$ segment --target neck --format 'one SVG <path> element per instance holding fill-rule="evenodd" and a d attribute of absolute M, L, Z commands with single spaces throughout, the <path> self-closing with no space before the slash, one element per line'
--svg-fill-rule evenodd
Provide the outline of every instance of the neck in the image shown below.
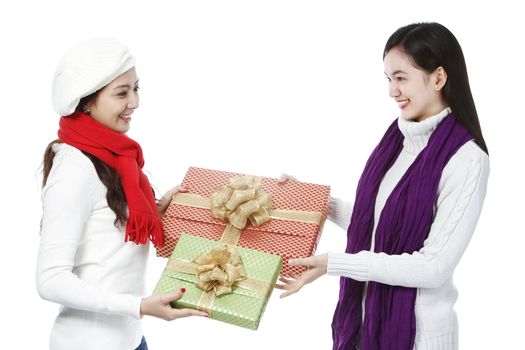
<path fill-rule="evenodd" d="M 448 104 L 442 99 L 444 98 L 440 98 L 438 102 L 431 108 L 430 109 L 426 115 L 416 119 L 417 123 L 425 120 L 431 117 L 436 115 L 442 111 L 447 108 L 449 108 Z"/>
<path fill-rule="evenodd" d="M 398 126 L 404 137 L 403 145 L 406 151 L 411 153 L 418 154 L 422 149 L 426 147 L 429 138 L 432 133 L 444 118 L 451 113 L 450 108 L 446 107 L 438 113 L 427 118 L 420 122 L 406 120 L 400 117 L 398 120 Z"/>

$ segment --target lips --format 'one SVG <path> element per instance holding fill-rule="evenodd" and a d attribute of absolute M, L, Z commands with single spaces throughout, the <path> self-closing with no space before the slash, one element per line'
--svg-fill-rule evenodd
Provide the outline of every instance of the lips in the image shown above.
<path fill-rule="evenodd" d="M 400 100 L 396 100 L 397 104 L 398 102 L 398 106 L 401 110 L 402 109 L 406 108 L 410 101 L 409 99 L 404 99 Z"/>
<path fill-rule="evenodd" d="M 122 114 L 118 116 L 120 117 L 118 118 L 120 118 L 127 122 L 131 121 L 131 114 Z"/>

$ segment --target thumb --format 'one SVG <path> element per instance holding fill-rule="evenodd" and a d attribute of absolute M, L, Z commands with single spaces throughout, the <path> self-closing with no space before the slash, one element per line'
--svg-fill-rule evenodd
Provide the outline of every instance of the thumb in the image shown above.
<path fill-rule="evenodd" d="M 311 266 L 310 258 L 297 258 L 295 259 L 291 259 L 288 261 L 288 265 L 291 266 Z"/>
<path fill-rule="evenodd" d="M 179 185 L 174 188 L 175 192 L 175 193 L 180 192 L 187 192 L 187 190 L 183 185 Z"/>
<path fill-rule="evenodd" d="M 181 185 L 177 185 L 170 190 L 168 191 L 173 195 L 180 192 L 185 192 L 189 191 L 185 187 Z"/>
<path fill-rule="evenodd" d="M 171 201 L 173 196 L 178 193 L 181 192 L 187 192 L 187 189 L 181 185 L 177 185 L 169 190 L 170 191 L 167 191 L 164 197 L 165 197 L 170 201 Z"/>
<path fill-rule="evenodd" d="M 283 172 L 278 180 L 278 183 L 284 183 L 289 180 L 297 180 L 294 176 L 284 173 Z"/>
<path fill-rule="evenodd" d="M 180 299 L 185 291 L 185 289 L 184 288 L 180 288 L 179 290 L 168 293 L 163 294 L 162 297 L 163 302 L 167 303 Z"/>

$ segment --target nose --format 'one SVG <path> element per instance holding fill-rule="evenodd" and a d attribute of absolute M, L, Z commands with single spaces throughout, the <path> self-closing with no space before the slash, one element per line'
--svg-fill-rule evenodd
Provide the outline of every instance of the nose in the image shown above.
<path fill-rule="evenodd" d="M 395 98 L 401 95 L 399 88 L 395 82 L 394 81 L 390 81 L 389 84 L 389 96 L 393 98 Z"/>
<path fill-rule="evenodd" d="M 139 104 L 139 95 L 134 90 L 134 92 L 129 94 L 129 96 L 130 96 L 128 101 L 127 108 L 131 109 L 135 109 L 138 108 Z"/>

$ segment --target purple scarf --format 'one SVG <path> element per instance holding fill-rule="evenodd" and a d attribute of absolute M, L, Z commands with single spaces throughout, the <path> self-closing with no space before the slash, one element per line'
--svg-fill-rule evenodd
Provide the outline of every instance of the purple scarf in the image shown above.
<path fill-rule="evenodd" d="M 450 114 L 442 120 L 430 137 L 427 145 L 418 155 L 389 196 L 381 213 L 376 230 L 374 251 L 394 255 L 419 251 L 428 235 L 433 218 L 433 208 L 442 171 L 448 161 L 463 144 L 472 139 L 472 135 Z M 362 302 L 364 283 L 343 277 L 340 282 L 340 293 L 332 324 L 333 350 L 354 350 L 357 346 L 362 350 L 413 350 L 416 330 L 414 306 L 416 297 L 416 288 L 393 286 L 370 281 L 366 292 L 365 317 L 362 323 Z M 396 160 L 403 147 L 404 135 L 400 132 L 396 120 L 389 128 L 369 158 L 357 187 L 356 198 L 347 235 L 348 239 L 345 253 L 355 253 L 370 249 L 372 232 L 374 225 L 374 213 L 376 197 L 383 177 Z"/>

